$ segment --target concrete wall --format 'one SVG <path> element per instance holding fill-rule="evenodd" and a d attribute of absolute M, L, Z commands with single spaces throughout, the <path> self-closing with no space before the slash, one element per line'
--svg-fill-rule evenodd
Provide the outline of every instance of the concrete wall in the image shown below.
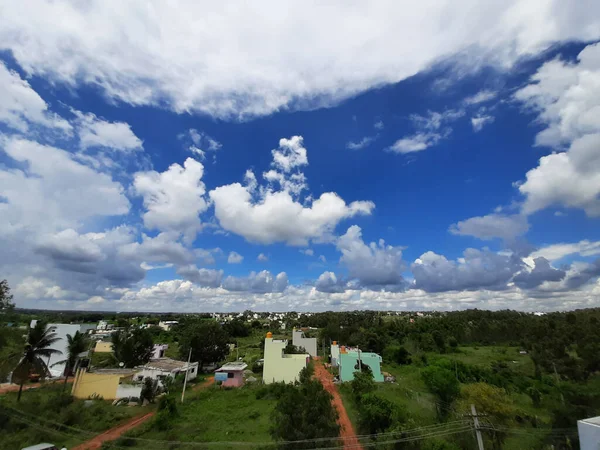
<path fill-rule="evenodd" d="M 229 374 L 230 373 L 234 375 L 230 379 L 228 374 L 228 379 L 223 380 L 221 386 L 228 387 L 239 387 L 243 385 L 244 385 L 244 381 L 243 372 L 241 371 L 234 371 L 230 372 L 222 372 Z"/>
<path fill-rule="evenodd" d="M 162 377 L 174 377 L 179 373 L 176 371 L 170 372 L 156 369 L 146 368 L 141 368 L 140 371 L 135 373 L 134 379 L 137 381 L 142 381 L 144 378 L 149 377 L 153 379 L 158 379 Z M 198 369 L 197 365 L 190 365 L 188 376 L 188 381 L 196 378 L 198 374 Z M 180 372 L 185 374 L 185 371 Z"/>
<path fill-rule="evenodd" d="M 337 367 L 339 363 L 339 345 L 335 344 L 337 345 L 331 345 L 331 362 L 332 366 Z"/>
<path fill-rule="evenodd" d="M 303 332 L 299 330 L 294 329 L 292 333 L 292 342 L 295 346 L 304 348 L 305 351 L 312 356 L 315 357 L 317 356 L 317 338 L 305 338 Z"/>
<path fill-rule="evenodd" d="M 55 364 L 68 358 L 68 344 L 67 335 L 73 336 L 78 331 L 80 331 L 80 325 L 76 324 L 75 325 L 69 324 L 48 324 L 45 329 L 54 328 L 55 330 L 55 336 L 61 339 L 53 344 L 50 348 L 60 351 L 62 353 L 51 355 L 49 359 L 45 361 L 47 364 L 52 377 L 59 377 L 63 375 L 66 365 L 65 363 Z"/>
<path fill-rule="evenodd" d="M 354 377 L 354 372 L 359 370 L 355 367 L 358 365 L 358 352 L 350 352 L 348 353 L 340 353 L 339 368 L 341 382 L 353 381 Z M 361 365 L 366 365 L 370 367 L 373 374 L 373 379 L 377 382 L 383 382 L 384 378 L 381 372 L 380 363 L 381 365 L 381 358 L 378 354 L 367 352 L 360 352 Z"/>
<path fill-rule="evenodd" d="M 135 397 L 139 398 L 141 394 L 142 387 L 141 385 L 121 384 L 117 386 L 116 398 Z"/>
<path fill-rule="evenodd" d="M 72 394 L 75 398 L 86 399 L 91 396 L 99 395 L 106 400 L 113 400 L 117 398 L 117 391 L 119 387 L 119 382 L 122 376 L 117 374 L 90 373 L 80 370 L 73 384 L 72 390 Z"/>
<path fill-rule="evenodd" d="M 580 445 L 580 450 L 598 450 L 600 447 L 600 422 L 599 418 L 591 418 L 593 419 L 579 420 L 577 423 Z M 596 421 L 599 423 L 590 423 L 590 421 Z"/>
<path fill-rule="evenodd" d="M 278 382 L 292 383 L 297 380 L 301 370 L 306 367 L 309 354 L 289 355 L 283 355 L 283 349 L 287 346 L 287 341 L 283 340 L 274 340 L 271 338 L 265 338 L 265 344 L 264 359 L 263 382 L 267 384 Z"/>

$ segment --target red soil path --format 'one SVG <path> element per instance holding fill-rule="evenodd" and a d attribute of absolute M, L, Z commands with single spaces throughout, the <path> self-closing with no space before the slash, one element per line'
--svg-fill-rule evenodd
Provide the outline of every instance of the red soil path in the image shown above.
<path fill-rule="evenodd" d="M 332 404 L 336 409 L 339 415 L 338 422 L 340 426 L 340 436 L 342 439 L 344 445 L 344 449 L 361 450 L 363 449 L 357 438 L 353 427 L 345 408 L 336 386 L 333 382 L 333 375 L 326 370 L 321 361 L 316 361 L 315 366 L 315 377 L 321 382 L 323 386 L 333 397 Z"/>
<path fill-rule="evenodd" d="M 125 423 L 108 430 L 105 432 L 96 436 L 90 440 L 83 443 L 73 448 L 72 450 L 99 450 L 104 442 L 116 440 L 128 431 L 140 425 L 153 417 L 155 413 L 154 412 L 150 412 L 134 418 Z M 208 379 L 194 387 L 193 390 L 201 389 L 209 386 L 214 383 L 214 377 L 209 377 Z"/>

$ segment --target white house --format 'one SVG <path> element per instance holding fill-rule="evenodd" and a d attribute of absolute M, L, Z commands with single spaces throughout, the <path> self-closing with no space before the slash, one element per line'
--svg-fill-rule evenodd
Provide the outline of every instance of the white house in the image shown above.
<path fill-rule="evenodd" d="M 287 340 L 273 340 L 271 331 L 266 335 L 264 351 L 264 359 L 263 382 L 267 384 L 278 382 L 292 383 L 297 381 L 301 370 L 306 367 L 310 356 L 309 354 L 284 354 L 284 349 L 287 345 Z"/>
<path fill-rule="evenodd" d="M 154 344 L 152 352 L 151 359 L 156 359 L 163 358 L 167 349 L 168 349 L 168 344 Z"/>
<path fill-rule="evenodd" d="M 178 325 L 178 321 L 159 321 L 159 322 L 158 326 L 165 331 L 170 331 L 174 326 Z"/>
<path fill-rule="evenodd" d="M 170 358 L 160 358 L 158 359 L 152 360 L 143 366 L 138 367 L 134 379 L 136 381 L 143 381 L 144 378 L 149 377 L 161 381 L 168 377 L 174 378 L 176 376 L 181 373 L 185 374 L 186 370 L 188 371 L 188 380 L 192 380 L 196 378 L 198 374 L 198 362 L 191 362 L 188 367 L 187 361 L 174 360 Z"/>
<path fill-rule="evenodd" d="M 317 356 L 317 338 L 306 338 L 301 330 L 297 330 L 294 328 L 292 332 L 292 341 L 293 345 L 297 347 L 302 348 L 313 357 Z"/>
<path fill-rule="evenodd" d="M 577 423 L 580 445 L 580 450 L 598 450 L 600 447 L 600 416 L 581 420 L 579 419 Z"/>
<path fill-rule="evenodd" d="M 68 356 L 68 344 L 67 335 L 73 336 L 78 331 L 80 331 L 80 325 L 76 324 L 48 324 L 45 330 L 51 330 L 59 340 L 50 346 L 51 349 L 57 350 L 62 353 L 51 355 L 46 362 L 50 371 L 51 377 L 61 377 L 64 373 L 66 363 L 56 364 L 60 361 L 64 361 Z"/>

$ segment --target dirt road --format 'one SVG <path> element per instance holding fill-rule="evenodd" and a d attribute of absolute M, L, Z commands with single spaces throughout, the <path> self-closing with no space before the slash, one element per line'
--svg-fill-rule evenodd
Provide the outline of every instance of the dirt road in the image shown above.
<path fill-rule="evenodd" d="M 96 436 L 90 440 L 75 447 L 71 450 L 99 450 L 104 442 L 112 441 L 117 439 L 125 433 L 149 420 L 154 416 L 155 412 L 150 412 L 134 418 L 125 423 L 108 430 L 103 433 Z M 214 383 L 214 377 L 211 376 L 203 382 L 195 386 L 192 390 L 198 390 L 209 386 Z"/>
<path fill-rule="evenodd" d="M 42 382 L 30 383 L 23 385 L 23 391 L 34 389 L 38 388 L 45 385 L 57 383 L 64 383 L 64 378 L 62 379 Z M 19 384 L 2 383 L 4 384 L 0 384 L 0 394 L 4 394 L 10 392 L 18 392 L 19 388 Z M 66 381 L 70 385 L 72 382 L 72 378 Z"/>
<path fill-rule="evenodd" d="M 338 423 L 340 426 L 340 436 L 342 439 L 344 445 L 344 449 L 362 450 L 362 447 L 356 436 L 354 429 L 345 408 L 336 386 L 333 382 L 333 375 L 327 371 L 323 365 L 322 361 L 315 361 L 315 376 L 322 384 L 327 391 L 333 396 L 332 403 L 339 415 Z"/>

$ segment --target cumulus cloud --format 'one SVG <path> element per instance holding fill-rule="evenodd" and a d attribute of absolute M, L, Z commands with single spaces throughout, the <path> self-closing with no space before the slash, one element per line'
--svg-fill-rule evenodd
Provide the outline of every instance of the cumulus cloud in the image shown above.
<path fill-rule="evenodd" d="M 532 258 L 542 257 L 551 261 L 559 260 L 567 256 L 576 254 L 585 257 L 600 255 L 600 241 L 595 241 L 583 240 L 575 243 L 559 243 L 545 246 L 535 251 L 531 254 Z"/>
<path fill-rule="evenodd" d="M 170 263 L 178 265 L 190 264 L 195 258 L 194 253 L 179 242 L 178 243 L 179 236 L 177 233 L 169 232 L 164 232 L 153 238 L 143 235 L 141 243 L 135 242 L 122 246 L 118 251 L 125 258 L 140 260 L 147 262 Z"/>
<path fill-rule="evenodd" d="M 269 259 L 268 256 L 263 253 L 260 253 L 257 257 L 257 261 L 260 262 L 268 262 Z"/>
<path fill-rule="evenodd" d="M 187 158 L 183 166 L 176 163 L 171 165 L 166 171 L 159 173 L 155 171 L 139 172 L 135 174 L 133 184 L 136 194 L 142 196 L 146 211 L 143 215 L 144 225 L 149 229 L 157 229 L 161 231 L 172 231 L 184 234 L 186 242 L 191 243 L 195 238 L 198 231 L 202 228 L 200 216 L 208 207 L 205 197 L 205 186 L 202 180 L 204 169 L 202 164 L 191 158 Z"/>
<path fill-rule="evenodd" d="M 91 1 L 84 9 L 76 3 L 36 2 L 35 7 L 28 3 L 10 1 L 3 9 L 3 19 L 0 28 L 0 48 L 11 51 L 24 70 L 70 86 L 86 83 L 99 87 L 110 98 L 136 105 L 165 105 L 178 112 L 196 111 L 222 118 L 246 118 L 287 109 L 305 109 L 335 104 L 362 91 L 387 83 L 394 83 L 413 75 L 443 58 L 461 52 L 467 69 L 475 69 L 486 63 L 506 67 L 519 58 L 542 50 L 552 43 L 561 40 L 592 40 L 598 37 L 600 11 L 595 3 L 569 4 L 556 0 L 480 2 L 469 0 L 460 3 L 424 1 L 407 6 L 390 1 L 373 8 L 369 5 L 338 2 L 316 12 L 301 2 L 286 4 L 272 1 L 246 7 L 232 8 L 216 3 L 190 3 L 171 6 L 141 2 L 102 1 Z"/>
<path fill-rule="evenodd" d="M 490 115 L 485 114 L 481 115 L 478 115 L 471 118 L 471 124 L 473 128 L 474 131 L 477 132 L 481 131 L 485 125 L 494 122 L 495 118 Z"/>
<path fill-rule="evenodd" d="M 368 245 L 363 241 L 361 228 L 355 225 L 349 228 L 345 234 L 338 238 L 336 246 L 341 253 L 340 263 L 347 268 L 350 278 L 355 279 L 359 286 L 377 290 L 387 290 L 394 291 L 404 289 L 406 284 L 402 275 L 405 266 L 402 260 L 402 252 L 401 248 L 386 245 L 382 238 L 378 243 L 372 242 Z"/>
<path fill-rule="evenodd" d="M 227 262 L 230 264 L 238 264 L 242 262 L 244 258 L 243 256 L 238 253 L 234 251 L 233 251 L 229 253 L 229 254 Z"/>
<path fill-rule="evenodd" d="M 252 271 L 248 277 L 239 277 L 229 276 L 224 279 L 222 286 L 226 290 L 236 292 L 238 291 L 260 293 L 275 293 L 282 292 L 288 287 L 288 277 L 286 273 L 282 272 L 274 276 L 268 271 L 264 270 L 257 273 L 253 272 Z"/>
<path fill-rule="evenodd" d="M 18 73 L 10 70 L 0 60 L 0 122 L 4 123 L 8 126 L 21 132 L 26 132 L 29 128 L 30 123 L 60 130 L 67 133 L 71 131 L 72 127 L 68 122 L 57 115 L 49 111 L 47 103 L 31 87 L 27 81 L 22 79 Z"/>
<path fill-rule="evenodd" d="M 518 236 L 525 234 L 529 228 L 529 224 L 526 217 L 518 214 L 512 215 L 508 215 L 495 213 L 484 216 L 470 218 L 452 225 L 449 228 L 450 233 L 457 235 L 472 236 L 484 240 L 499 238 L 509 241 L 513 240 Z"/>
<path fill-rule="evenodd" d="M 220 286 L 223 278 L 223 270 L 207 269 L 203 268 L 199 269 L 194 265 L 188 265 L 177 268 L 177 274 L 182 276 L 187 280 L 191 281 L 201 286 L 215 288 Z"/>
<path fill-rule="evenodd" d="M 534 266 L 532 270 L 524 270 L 513 277 L 513 281 L 517 286 L 523 289 L 532 289 L 539 286 L 545 282 L 557 282 L 565 278 L 566 272 L 563 270 L 553 268 L 548 260 L 542 257 L 538 257 L 533 260 Z"/>
<path fill-rule="evenodd" d="M 410 117 L 417 132 L 413 134 L 398 140 L 387 149 L 390 151 L 396 153 L 404 154 L 422 151 L 428 148 L 436 145 L 442 140 L 450 136 L 453 129 L 447 125 L 465 115 L 464 110 L 448 110 L 441 113 L 431 111 L 425 116 L 415 114 Z"/>
<path fill-rule="evenodd" d="M 536 145 L 551 147 L 558 152 L 541 158 L 538 166 L 527 173 L 525 181 L 518 185 L 519 190 L 525 197 L 523 212 L 530 214 L 551 206 L 560 206 L 583 209 L 588 216 L 595 217 L 600 216 L 600 116 L 600 43 L 588 46 L 581 51 L 577 63 L 568 63 L 558 59 L 545 63 L 532 78 L 530 84 L 515 93 L 515 98 L 540 115 L 538 120 L 548 126 L 536 136 Z"/>
<path fill-rule="evenodd" d="M 72 110 L 73 114 L 77 117 L 77 132 L 79 136 L 81 149 L 86 149 L 92 147 L 105 147 L 117 150 L 126 151 L 138 150 L 142 148 L 142 142 L 133 132 L 129 124 L 122 122 L 109 122 L 99 118 L 95 115 L 91 113 L 83 113 L 76 110 Z"/>
<path fill-rule="evenodd" d="M 341 220 L 363 214 L 369 215 L 375 206 L 371 201 L 355 201 L 348 204 L 334 192 L 323 193 L 318 199 L 305 199 L 304 204 L 297 198 L 305 183 L 305 176 L 300 172 L 289 173 L 294 169 L 308 164 L 306 150 L 303 146 L 302 137 L 295 136 L 290 139 L 281 139 L 279 148 L 272 151 L 274 168 L 262 175 L 269 184 L 260 187 L 253 172 L 247 171 L 245 176 L 246 186 L 236 183 L 219 187 L 208 193 L 215 207 L 215 215 L 222 228 L 242 236 L 249 241 L 267 244 L 282 242 L 292 245 L 305 246 L 312 240 L 322 240 L 328 238 Z M 279 190 L 270 182 L 278 178 Z"/>
<path fill-rule="evenodd" d="M 506 289 L 508 283 L 516 272 L 522 268 L 523 264 L 520 258 L 513 255 L 504 255 L 495 253 L 486 249 L 480 250 L 469 248 L 464 251 L 463 256 L 456 261 L 448 260 L 445 256 L 429 251 L 420 256 L 411 266 L 416 288 L 429 292 L 440 292 L 458 290 L 473 290 L 480 289 L 501 290 Z"/>
<path fill-rule="evenodd" d="M 333 272 L 326 271 L 319 276 L 315 284 L 315 288 L 320 292 L 333 293 L 340 293 L 346 290 L 345 282 L 342 280 L 337 278 Z"/>

